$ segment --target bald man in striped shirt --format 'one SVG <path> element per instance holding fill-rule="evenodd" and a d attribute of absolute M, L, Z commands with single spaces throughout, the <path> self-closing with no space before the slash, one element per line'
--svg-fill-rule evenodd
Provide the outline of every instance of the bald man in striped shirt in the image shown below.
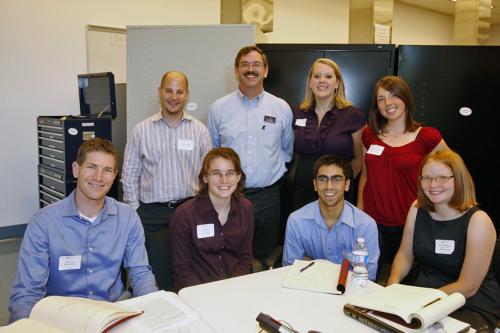
<path fill-rule="evenodd" d="M 144 227 L 148 257 L 160 289 L 172 289 L 169 252 L 169 234 L 168 230 L 170 218 L 177 207 L 189 198 L 195 195 L 198 188 L 198 176 L 204 156 L 212 147 L 210 135 L 205 125 L 184 111 L 189 98 L 188 80 L 184 73 L 176 71 L 164 73 L 158 91 L 160 106 L 160 111 L 139 123 L 133 129 L 126 146 L 122 175 L 124 194 L 124 202 L 137 210 Z"/>

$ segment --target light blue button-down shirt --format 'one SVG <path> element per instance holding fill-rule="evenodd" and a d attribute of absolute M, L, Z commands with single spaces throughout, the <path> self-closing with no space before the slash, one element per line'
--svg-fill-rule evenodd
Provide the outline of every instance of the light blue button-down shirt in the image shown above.
<path fill-rule="evenodd" d="M 9 307 L 11 322 L 27 317 L 35 303 L 47 295 L 58 295 L 83 297 L 100 300 L 115 301 L 124 291 L 120 270 L 122 265 L 128 270 L 134 296 L 142 295 L 158 290 L 148 260 L 144 244 L 144 231 L 137 213 L 130 207 L 107 196 L 103 211 L 93 223 L 81 218 L 75 205 L 74 192 L 66 198 L 40 210 L 32 219 L 26 230 L 21 247 L 17 273 L 13 284 Z"/>
<path fill-rule="evenodd" d="M 240 157 L 243 170 L 246 175 L 246 187 L 249 188 L 269 186 L 279 180 L 286 170 L 285 163 L 290 161 L 292 157 L 294 136 L 292 126 L 293 115 L 289 106 L 284 100 L 264 91 L 263 93 L 250 100 L 238 90 L 219 99 L 212 104 L 209 109 L 208 126 L 214 147 L 232 147 Z"/>
<path fill-rule="evenodd" d="M 341 264 L 344 258 L 343 251 L 348 253 L 352 251 L 356 243 L 357 237 L 364 237 L 369 253 L 368 260 L 368 267 L 369 279 L 373 281 L 376 277 L 377 268 L 377 264 L 380 252 L 378 242 L 378 233 L 376 223 L 371 217 L 348 202 L 344 200 L 344 208 L 336 224 L 330 229 L 326 226 L 320 211 L 319 205 L 319 201 L 315 201 L 290 214 L 287 224 L 283 258 L 283 266 L 293 264 L 295 259 L 302 259 L 306 256 L 315 259 L 326 259 L 337 264 Z"/>

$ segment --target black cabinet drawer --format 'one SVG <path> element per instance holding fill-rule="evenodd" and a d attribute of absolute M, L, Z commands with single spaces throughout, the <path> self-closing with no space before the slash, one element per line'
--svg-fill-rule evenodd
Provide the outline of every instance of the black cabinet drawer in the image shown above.
<path fill-rule="evenodd" d="M 63 160 L 56 159 L 51 157 L 43 156 L 45 155 L 40 155 L 39 158 L 39 162 L 44 165 L 59 169 L 62 171 L 66 170 L 65 169 L 65 164 Z"/>
<path fill-rule="evenodd" d="M 62 140 L 53 139 L 49 138 L 39 137 L 39 143 L 41 146 L 50 147 L 48 148 L 63 150 L 64 148 L 64 144 Z"/>
<path fill-rule="evenodd" d="M 39 146 L 39 154 L 42 155 L 49 157 L 54 158 L 61 160 L 64 160 L 64 152 L 61 150 L 51 148 L 42 146 Z"/>
<path fill-rule="evenodd" d="M 39 184 L 42 185 L 46 186 L 49 188 L 67 195 L 66 190 L 66 185 L 64 180 L 64 176 L 61 174 L 57 174 L 56 172 L 48 170 L 48 169 L 40 167 L 39 172 Z"/>

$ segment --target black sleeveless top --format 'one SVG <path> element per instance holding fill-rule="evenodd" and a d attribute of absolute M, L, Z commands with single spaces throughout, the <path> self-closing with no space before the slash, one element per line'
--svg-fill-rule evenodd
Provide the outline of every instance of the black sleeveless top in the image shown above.
<path fill-rule="evenodd" d="M 422 287 L 439 288 L 447 284 L 454 282 L 458 279 L 464 259 L 466 246 L 468 225 L 471 217 L 479 208 L 473 207 L 463 215 L 455 219 L 444 221 L 438 221 L 433 219 L 427 210 L 418 209 L 414 230 L 413 247 L 413 253 L 420 269 L 414 284 Z M 475 295 L 467 299 L 464 307 L 479 313 L 491 323 L 495 323 L 500 317 L 500 286 L 490 268 L 479 289 Z"/>

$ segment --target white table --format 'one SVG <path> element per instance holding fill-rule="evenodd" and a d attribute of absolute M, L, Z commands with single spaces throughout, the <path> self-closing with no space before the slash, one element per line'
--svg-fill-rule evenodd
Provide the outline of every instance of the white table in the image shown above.
<path fill-rule="evenodd" d="M 220 281 L 184 288 L 179 292 L 179 296 L 197 312 L 218 333 L 257 333 L 259 329 L 256 317 L 261 312 L 265 313 L 278 320 L 283 320 L 289 323 L 293 328 L 301 333 L 306 333 L 310 330 L 315 330 L 323 333 L 334 332 L 375 332 L 374 330 L 345 315 L 343 311 L 343 305 L 348 302 L 349 298 L 360 292 L 369 292 L 381 287 L 371 281 L 366 288 L 351 289 L 348 284 L 346 294 L 342 295 L 332 295 L 282 288 L 281 284 L 290 266 Z"/>

